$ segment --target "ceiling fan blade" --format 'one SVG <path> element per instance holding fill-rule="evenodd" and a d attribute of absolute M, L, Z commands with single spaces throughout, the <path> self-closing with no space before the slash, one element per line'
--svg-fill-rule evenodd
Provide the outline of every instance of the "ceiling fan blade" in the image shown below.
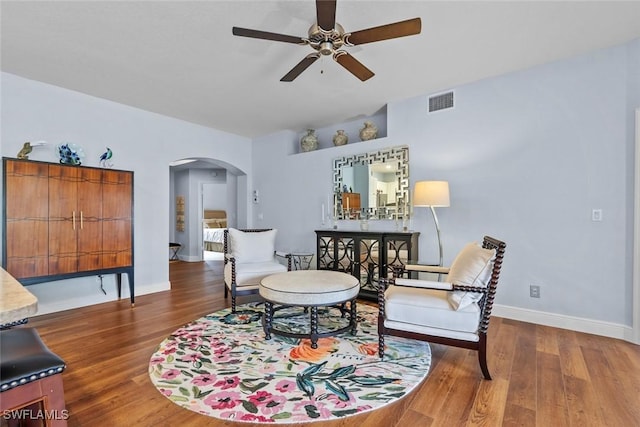
<path fill-rule="evenodd" d="M 365 81 L 374 76 L 374 73 L 370 70 L 348 53 L 343 51 L 340 51 L 333 55 L 334 60 L 362 81 Z"/>
<path fill-rule="evenodd" d="M 316 0 L 317 23 L 319 27 L 326 31 L 334 30 L 335 24 L 336 0 Z"/>
<path fill-rule="evenodd" d="M 268 32 L 257 30 L 248 29 L 237 27 L 232 28 L 233 35 L 254 38 L 261 39 L 284 42 L 298 44 L 305 44 L 308 42 L 306 40 L 300 37 L 293 36 L 282 34 Z"/>
<path fill-rule="evenodd" d="M 415 18 L 394 23 L 353 32 L 346 39 L 349 44 L 357 45 L 384 40 L 407 36 L 418 34 L 421 32 L 421 18 Z"/>
<path fill-rule="evenodd" d="M 291 82 L 316 61 L 321 55 L 317 53 L 312 53 L 307 56 L 289 71 L 280 81 L 287 82 Z"/>

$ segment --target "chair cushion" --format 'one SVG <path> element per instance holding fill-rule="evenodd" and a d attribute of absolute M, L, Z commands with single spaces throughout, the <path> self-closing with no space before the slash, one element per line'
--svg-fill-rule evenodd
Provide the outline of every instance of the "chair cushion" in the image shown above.
<path fill-rule="evenodd" d="M 253 263 L 268 262 L 273 260 L 275 251 L 275 241 L 277 230 L 275 229 L 258 232 L 246 232 L 233 228 L 229 228 L 228 232 L 230 247 L 229 253 L 235 258 L 238 263 Z"/>
<path fill-rule="evenodd" d="M 496 252 L 494 249 L 485 249 L 474 242 L 466 245 L 455 258 L 451 266 L 446 281 L 458 285 L 480 287 L 486 288 L 491 277 L 493 262 Z M 482 296 L 481 293 L 461 291 L 454 291 L 449 294 L 449 302 L 454 309 L 459 310 L 469 306 L 480 300 Z"/>
<path fill-rule="evenodd" d="M 254 287 L 257 289 L 261 279 L 269 275 L 287 271 L 287 267 L 276 261 L 272 261 L 268 262 L 244 263 L 236 263 L 236 287 Z M 224 279 L 227 287 L 230 287 L 232 282 L 231 271 L 232 264 L 229 262 L 225 265 L 224 272 Z"/>
<path fill-rule="evenodd" d="M 441 331 L 451 331 L 455 334 L 461 335 L 476 334 L 479 325 L 480 311 L 477 304 L 472 304 L 462 309 L 456 310 L 452 308 L 447 299 L 448 291 L 390 286 L 385 293 L 385 320 L 392 322 L 399 322 L 405 326 L 398 329 L 417 331 L 424 328 L 434 328 Z M 445 332 L 441 336 L 452 336 Z"/>

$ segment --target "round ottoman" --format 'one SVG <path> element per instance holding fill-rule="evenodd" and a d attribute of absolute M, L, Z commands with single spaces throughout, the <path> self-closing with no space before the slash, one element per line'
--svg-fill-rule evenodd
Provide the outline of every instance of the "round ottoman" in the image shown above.
<path fill-rule="evenodd" d="M 265 315 L 263 319 L 263 325 L 266 340 L 271 339 L 271 333 L 296 338 L 310 338 L 312 348 L 317 348 L 317 342 L 318 338 L 336 335 L 349 330 L 355 335 L 357 327 L 356 304 L 356 299 L 360 290 L 360 284 L 358 278 L 345 273 L 327 270 L 300 270 L 275 274 L 263 278 L 259 286 L 259 293 L 265 300 Z M 273 326 L 273 316 L 275 309 L 274 305 L 287 306 L 298 306 L 310 309 L 310 333 L 301 334 L 279 330 Z M 349 324 L 342 328 L 324 332 L 318 332 L 318 307 L 325 306 L 339 306 L 344 317 L 345 311 L 344 306 L 348 301 L 350 306 L 349 315 Z"/>

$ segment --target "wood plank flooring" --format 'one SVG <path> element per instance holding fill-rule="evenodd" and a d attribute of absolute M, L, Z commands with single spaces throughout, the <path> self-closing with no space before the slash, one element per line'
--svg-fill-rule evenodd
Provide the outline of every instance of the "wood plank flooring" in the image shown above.
<path fill-rule="evenodd" d="M 317 427 L 357 426 L 541 426 L 640 426 L 640 347 L 623 341 L 494 317 L 489 328 L 488 364 L 494 380 L 483 381 L 475 352 L 432 344 L 432 367 L 427 379 L 409 396 L 380 410 L 336 421 L 313 423 Z M 127 299 L 33 318 L 27 325 L 37 329 L 48 346 L 65 360 L 68 366 L 63 375 L 67 408 L 70 413 L 69 426 L 211 426 L 250 425 L 222 421 L 200 415 L 177 406 L 160 394 L 150 382 L 147 372 L 149 359 L 155 348 L 166 336 L 183 324 L 227 306 L 223 293 L 221 262 L 177 263 L 170 264 L 171 291 L 136 297 L 136 306 L 132 310 Z"/>

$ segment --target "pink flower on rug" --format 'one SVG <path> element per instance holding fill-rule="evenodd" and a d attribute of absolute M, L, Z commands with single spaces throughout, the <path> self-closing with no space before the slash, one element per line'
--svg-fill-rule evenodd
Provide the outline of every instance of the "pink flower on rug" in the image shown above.
<path fill-rule="evenodd" d="M 171 369 L 164 372 L 161 377 L 164 379 L 173 379 L 179 376 L 181 373 L 179 370 L 175 369 Z"/>
<path fill-rule="evenodd" d="M 159 390 L 164 396 L 168 396 L 167 397 L 172 395 L 172 390 L 169 390 L 161 388 Z"/>
<path fill-rule="evenodd" d="M 165 358 L 163 357 L 153 357 L 150 361 L 150 365 L 154 366 L 161 363 L 165 361 Z"/>
<path fill-rule="evenodd" d="M 272 400 L 273 396 L 272 394 L 263 390 L 261 390 L 247 397 L 247 400 L 252 403 L 257 407 L 269 404 Z"/>
<path fill-rule="evenodd" d="M 275 389 L 280 392 L 283 393 L 290 392 L 297 389 L 297 387 L 296 382 L 289 380 L 281 380 L 275 385 Z"/>
<path fill-rule="evenodd" d="M 287 399 L 281 396 L 274 395 L 268 392 L 261 390 L 247 397 L 247 400 L 258 408 L 262 414 L 269 415 L 278 413 L 283 405 L 287 402 Z"/>
<path fill-rule="evenodd" d="M 203 341 L 200 339 L 194 341 L 189 344 L 189 349 L 194 350 L 198 350 L 203 345 Z"/>
<path fill-rule="evenodd" d="M 174 346 L 166 348 L 161 352 L 166 355 L 167 355 L 175 353 L 177 351 L 177 347 L 172 347 Z"/>
<path fill-rule="evenodd" d="M 212 349 L 213 348 L 224 346 L 226 347 L 226 344 L 218 338 L 216 337 L 212 337 L 209 343 L 209 345 Z"/>
<path fill-rule="evenodd" d="M 342 409 L 345 408 L 350 407 L 356 400 L 352 394 L 348 392 L 349 400 L 347 401 L 343 401 L 336 395 L 332 393 L 327 395 L 327 401 L 331 402 L 334 408 Z"/>
<path fill-rule="evenodd" d="M 232 356 L 231 352 L 223 352 L 225 353 L 219 352 L 221 353 L 213 353 L 211 356 L 211 361 L 221 363 L 227 363 L 232 362 L 231 356 Z"/>
<path fill-rule="evenodd" d="M 193 378 L 191 381 L 194 384 L 200 386 L 205 386 L 214 383 L 216 380 L 216 376 L 211 374 L 204 374 Z"/>
<path fill-rule="evenodd" d="M 239 419 L 242 421 L 251 421 L 266 422 L 264 423 L 271 422 L 275 422 L 274 420 L 260 415 L 248 414 L 243 414 Z"/>
<path fill-rule="evenodd" d="M 237 392 L 226 391 L 222 391 L 217 393 L 211 394 L 205 398 L 204 403 L 209 406 L 213 409 L 220 410 L 225 409 L 229 409 L 234 407 L 241 403 L 241 395 Z"/>
<path fill-rule="evenodd" d="M 240 377 L 236 376 L 232 376 L 234 377 L 225 377 L 214 384 L 215 387 L 218 387 L 224 390 L 231 388 L 234 388 L 238 386 L 240 382 Z"/>
<path fill-rule="evenodd" d="M 276 421 L 274 420 L 260 415 L 256 415 L 239 411 L 226 411 L 220 413 L 220 418 L 225 419 L 243 421 L 255 421 L 265 423 L 272 423 Z"/>
<path fill-rule="evenodd" d="M 194 362 L 199 361 L 202 356 L 202 355 L 198 353 L 193 353 L 195 354 L 188 354 L 184 355 L 177 360 L 179 360 L 185 362 Z"/>
<path fill-rule="evenodd" d="M 213 362 L 230 362 L 232 353 L 231 355 L 230 349 L 226 348 L 222 348 L 224 349 L 216 349 L 213 353 L 211 357 Z"/>

